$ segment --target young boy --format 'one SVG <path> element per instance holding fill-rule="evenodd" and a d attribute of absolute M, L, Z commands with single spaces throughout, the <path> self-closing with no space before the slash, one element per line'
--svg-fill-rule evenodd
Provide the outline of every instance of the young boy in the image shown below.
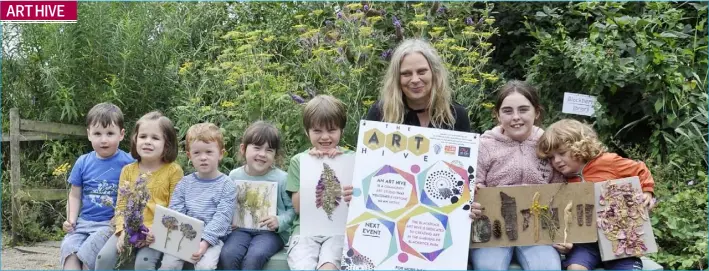
<path fill-rule="evenodd" d="M 192 259 L 196 261 L 194 270 L 216 270 L 223 243 L 222 239 L 231 231 L 230 227 L 235 209 L 236 184 L 227 176 L 218 170 L 219 162 L 223 157 L 225 151 L 224 146 L 223 136 L 218 127 L 210 123 L 202 123 L 191 126 L 186 134 L 186 153 L 197 172 L 185 176 L 176 186 L 170 201 L 169 208 L 194 218 L 202 220 L 205 224 L 199 251 L 192 255 Z M 179 270 L 183 268 L 184 261 L 165 253 L 162 260 L 160 270 Z"/>
<path fill-rule="evenodd" d="M 653 207 L 653 199 L 654 181 L 649 170 L 644 163 L 621 157 L 614 153 L 608 153 L 592 128 L 576 120 L 564 119 L 553 124 L 547 129 L 539 140 L 537 147 L 537 155 L 541 158 L 549 158 L 554 168 L 566 176 L 568 182 L 598 182 L 629 177 L 638 176 L 642 188 L 645 206 L 649 209 Z M 585 244 L 557 244 L 553 246 L 561 253 L 568 254 L 566 259 L 561 266 L 569 270 L 591 270 L 602 264 L 606 270 L 641 270 L 643 266 L 640 258 L 633 257 L 604 262 L 601 261 L 598 243 L 589 243 Z"/>
<path fill-rule="evenodd" d="M 93 151 L 79 157 L 70 174 L 68 181 L 71 185 L 67 207 L 67 219 L 63 224 L 63 230 L 67 233 L 61 244 L 60 264 L 64 270 L 80 270 L 86 268 L 93 270 L 96 258 L 98 253 L 113 232 L 110 222 L 114 215 L 114 208 L 117 196 L 118 184 L 121 171 L 124 166 L 135 161 L 131 155 L 117 148 L 124 135 L 124 119 L 121 109 L 111 103 L 101 103 L 96 105 L 88 112 L 86 120 L 88 139 L 91 143 Z"/>
<path fill-rule="evenodd" d="M 337 99 L 328 95 L 317 95 L 305 105 L 303 113 L 303 122 L 306 133 L 310 141 L 312 148 L 296 155 L 290 159 L 287 180 L 286 190 L 291 195 L 294 208 L 297 215 L 293 223 L 293 231 L 290 239 L 287 260 L 291 270 L 339 270 L 344 242 L 344 235 L 330 236 L 299 236 L 300 198 L 299 192 L 300 186 L 300 158 L 305 155 L 311 155 L 319 157 L 327 156 L 333 158 L 342 153 L 353 153 L 350 151 L 341 149 L 338 145 L 343 131 L 345 127 L 347 118 L 345 105 Z M 344 194 L 351 196 L 351 186 L 342 189 Z"/>

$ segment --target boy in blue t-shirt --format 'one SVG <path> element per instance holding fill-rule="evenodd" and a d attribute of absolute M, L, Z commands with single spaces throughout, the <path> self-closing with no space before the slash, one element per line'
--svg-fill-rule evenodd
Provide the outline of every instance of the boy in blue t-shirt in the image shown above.
<path fill-rule="evenodd" d="M 71 185 L 67 207 L 67 219 L 63 224 L 63 230 L 67 233 L 61 244 L 61 255 L 60 264 L 64 270 L 71 270 L 94 269 L 94 264 L 99 251 L 113 232 L 110 222 L 114 215 L 114 209 L 117 196 L 119 179 L 122 167 L 135 161 L 129 154 L 117 148 L 124 136 L 123 119 L 122 111 L 115 105 L 108 103 L 102 103 L 94 106 L 87 115 L 87 129 L 88 137 L 94 151 L 79 157 L 74 165 L 68 180 Z"/>

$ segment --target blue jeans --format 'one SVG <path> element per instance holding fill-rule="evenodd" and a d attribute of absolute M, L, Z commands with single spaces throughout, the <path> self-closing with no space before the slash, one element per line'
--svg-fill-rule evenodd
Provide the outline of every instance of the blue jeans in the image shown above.
<path fill-rule="evenodd" d="M 513 256 L 516 256 L 516 260 L 524 270 L 561 270 L 561 263 L 559 254 L 551 245 L 541 245 L 537 246 L 500 247 L 470 249 L 470 259 L 475 270 L 508 270 Z"/>
<path fill-rule="evenodd" d="M 220 255 L 220 263 L 223 270 L 261 270 L 265 266 L 269 259 L 283 248 L 284 244 L 281 238 L 275 232 L 267 231 L 260 231 L 244 229 L 237 229 L 228 236 Z"/>

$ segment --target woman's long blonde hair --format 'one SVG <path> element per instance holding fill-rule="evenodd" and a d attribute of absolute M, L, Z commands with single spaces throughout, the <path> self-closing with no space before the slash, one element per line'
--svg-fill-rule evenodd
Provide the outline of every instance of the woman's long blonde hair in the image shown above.
<path fill-rule="evenodd" d="M 427 112 L 434 127 L 440 127 L 444 125 L 454 126 L 455 120 L 451 109 L 452 97 L 452 92 L 448 83 L 448 73 L 435 49 L 426 41 L 419 39 L 408 39 L 401 42 L 393 53 L 387 72 L 383 80 L 380 92 L 380 98 L 382 109 L 382 118 L 384 122 L 397 123 L 403 123 L 405 111 L 403 92 L 400 85 L 400 75 L 401 63 L 406 56 L 413 53 L 421 53 L 427 60 L 432 73 L 432 77 L 430 99 Z"/>

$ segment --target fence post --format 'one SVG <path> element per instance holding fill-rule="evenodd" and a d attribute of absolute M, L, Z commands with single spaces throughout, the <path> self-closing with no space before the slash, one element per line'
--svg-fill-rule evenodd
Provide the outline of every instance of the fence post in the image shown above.
<path fill-rule="evenodd" d="M 20 123 L 19 108 L 12 108 L 10 111 L 10 150 L 11 170 L 10 174 L 11 176 L 10 180 L 11 184 L 11 207 L 12 211 L 11 224 L 12 229 L 11 232 L 11 245 L 14 246 L 17 242 L 18 235 L 17 233 L 20 227 L 19 213 L 21 206 L 18 198 L 21 187 L 20 154 Z"/>

